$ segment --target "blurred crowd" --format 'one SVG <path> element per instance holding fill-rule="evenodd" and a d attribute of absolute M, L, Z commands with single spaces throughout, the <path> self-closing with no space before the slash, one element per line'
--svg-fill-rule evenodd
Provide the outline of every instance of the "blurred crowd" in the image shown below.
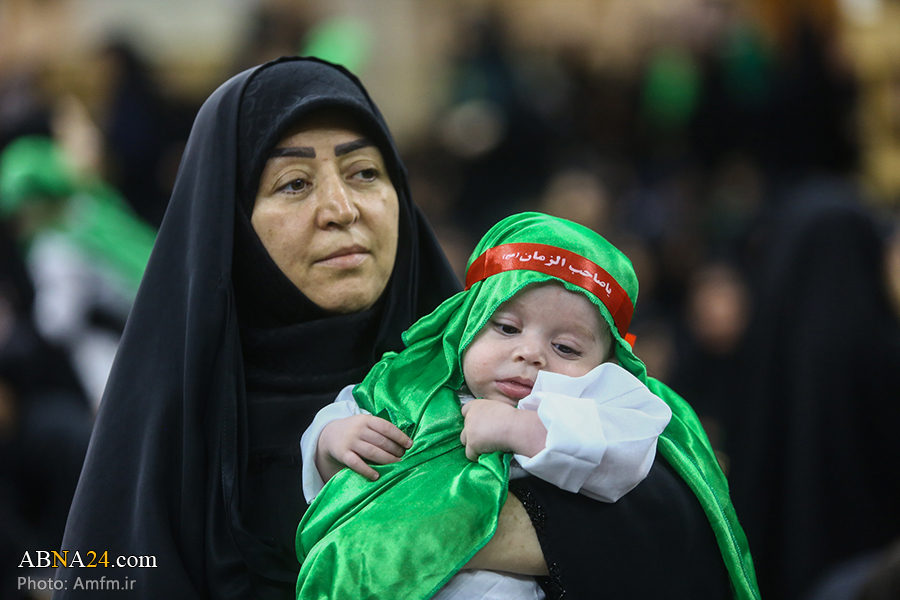
<path fill-rule="evenodd" d="M 461 279 L 474 242 L 498 219 L 521 210 L 538 210 L 581 222 L 609 238 L 633 261 L 641 285 L 634 323 L 635 349 L 652 375 L 667 382 L 696 408 L 730 481 L 738 514 L 746 529 L 765 598 L 825 600 L 896 595 L 900 554 L 890 546 L 900 539 L 900 452 L 893 441 L 900 432 L 900 239 L 892 198 L 870 198 L 859 183 L 858 81 L 835 51 L 834 31 L 799 15 L 778 41 L 744 14 L 723 9 L 698 27 L 682 27 L 653 44 L 628 75 L 594 69 L 585 50 L 574 45 L 527 52 L 508 41 L 502 13 L 482 13 L 462 26 L 467 37 L 449 63 L 446 97 L 426 128 L 402 147 L 415 201 L 423 208 Z M 103 386 L 156 229 L 160 223 L 197 104 L 161 94 L 149 64 L 127 40 L 113 40 L 102 50 L 110 81 L 103 114 L 89 115 L 76 98 L 46 96 L 34 74 L 18 72 L 0 83 L 0 232 L 0 598 L 16 598 L 14 570 L 25 550 L 57 548 Z M 310 26 L 261 13 L 255 31 L 234 62 L 232 72 L 281 54 L 308 50 Z"/>

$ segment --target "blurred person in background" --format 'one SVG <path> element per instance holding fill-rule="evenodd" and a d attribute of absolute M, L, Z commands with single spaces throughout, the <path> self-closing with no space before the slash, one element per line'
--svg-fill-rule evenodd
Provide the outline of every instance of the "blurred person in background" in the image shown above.
<path fill-rule="evenodd" d="M 113 38 L 99 53 L 99 62 L 106 77 L 106 98 L 99 125 L 104 139 L 105 153 L 104 178 L 117 189 L 139 218 L 157 229 L 161 222 L 171 189 L 175 169 L 197 107 L 190 103 L 176 101 L 163 94 L 150 66 L 136 48 L 124 38 Z"/>
<path fill-rule="evenodd" d="M 531 96 L 516 62 L 505 31 L 505 23 L 496 12 L 472 16 L 464 30 L 463 41 L 452 67 L 451 105 L 440 118 L 438 127 L 441 140 L 451 156 L 457 161 L 459 182 L 455 213 L 457 224 L 476 240 L 500 219 L 521 210 L 523 203 L 536 200 L 547 180 L 550 171 L 551 139 L 546 120 L 529 102 Z"/>
<path fill-rule="evenodd" d="M 733 405 L 733 396 L 742 347 L 750 310 L 750 297 L 743 274 L 731 262 L 716 260 L 699 265 L 690 277 L 683 321 L 683 329 L 678 337 L 672 385 L 679 393 L 690 399 L 701 420 L 724 471 L 728 474 L 728 461 L 724 452 L 726 428 Z"/>
<path fill-rule="evenodd" d="M 118 193 L 92 173 L 80 171 L 71 158 L 53 139 L 41 136 L 23 136 L 10 143 L 0 155 L 0 215 L 13 220 L 16 238 L 26 249 L 26 260 L 35 291 L 33 312 L 35 325 L 43 336 L 67 350 L 86 392 L 95 408 L 99 403 L 123 327 L 145 268 L 155 236 L 154 229 L 136 216 Z"/>
<path fill-rule="evenodd" d="M 828 568 L 808 596 L 808 600 L 893 600 L 900 597 L 900 538 L 896 538 L 887 547 L 869 548 Z M 895 218 L 893 231 L 888 239 L 884 265 L 888 296 L 890 303 L 896 314 L 900 316 L 900 219 Z"/>
<path fill-rule="evenodd" d="M 24 571 L 18 568 L 26 551 L 59 547 L 67 515 L 89 439 L 93 417 L 90 405 L 64 350 L 45 341 L 35 328 L 31 317 L 33 291 L 11 235 L 4 224 L 0 229 L 0 599 L 22 599 L 26 591 L 15 584 Z"/>
<path fill-rule="evenodd" d="M 551 175 L 547 186 L 538 204 L 538 210 L 545 213 L 570 220 L 585 226 L 603 235 L 609 236 L 611 227 L 611 201 L 608 190 L 601 178 L 594 170 L 582 167 L 562 168 Z"/>
<path fill-rule="evenodd" d="M 762 596 L 774 600 L 803 598 L 814 584 L 841 561 L 882 548 L 900 534 L 900 480 L 894 474 L 900 461 L 900 401 L 900 317 L 887 285 L 885 236 L 874 216 L 859 203 L 854 187 L 833 179 L 819 180 L 799 188 L 776 218 L 763 243 L 765 259 L 758 277 L 751 280 L 754 302 L 745 348 L 731 398 L 733 420 L 727 425 L 732 493 L 756 560 Z"/>

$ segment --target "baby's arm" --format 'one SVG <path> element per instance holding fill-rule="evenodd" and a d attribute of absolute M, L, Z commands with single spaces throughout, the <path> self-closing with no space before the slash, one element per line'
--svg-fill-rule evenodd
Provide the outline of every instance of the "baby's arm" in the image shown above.
<path fill-rule="evenodd" d="M 333 403 L 319 411 L 313 422 L 300 439 L 303 467 L 303 489 L 307 502 L 311 502 L 327 481 L 345 466 L 371 480 L 377 479 L 378 475 L 367 463 L 386 464 L 397 462 L 413 442 L 394 425 L 359 408 L 352 398 L 352 385 L 344 388 Z"/>
<path fill-rule="evenodd" d="M 618 365 L 606 362 L 582 377 L 572 378 L 552 373 L 540 373 L 532 394 L 520 403 L 520 408 L 536 411 L 548 432 L 544 449 L 532 456 L 516 456 L 517 461 L 526 471 L 568 491 L 581 493 L 597 500 L 614 502 L 631 490 L 646 477 L 654 461 L 658 438 L 671 419 L 671 409 L 634 376 Z"/>
<path fill-rule="evenodd" d="M 672 417 L 670 408 L 632 375 L 617 365 L 607 363 L 578 378 L 545 372 L 540 373 L 531 395 L 520 402 L 518 411 L 541 421 L 546 433 L 535 453 L 533 445 L 526 453 L 513 447 L 493 449 L 514 452 L 519 463 L 526 471 L 568 491 L 581 493 L 598 500 L 613 502 L 632 489 L 645 478 L 654 460 L 658 437 Z M 476 431 L 482 416 L 486 419 L 491 416 L 478 414 L 489 401 L 482 401 L 467 411 L 466 430 Z M 522 419 L 514 420 L 506 416 L 496 427 L 505 423 L 512 427 Z M 517 436 L 516 431 L 505 436 Z"/>

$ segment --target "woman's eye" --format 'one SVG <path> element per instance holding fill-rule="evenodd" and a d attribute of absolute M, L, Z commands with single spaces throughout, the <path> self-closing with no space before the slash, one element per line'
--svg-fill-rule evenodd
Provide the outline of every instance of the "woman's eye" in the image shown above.
<path fill-rule="evenodd" d="M 564 344 L 554 344 L 557 351 L 564 355 L 569 356 L 581 356 L 581 352 L 578 351 Z"/>
<path fill-rule="evenodd" d="M 354 176 L 359 179 L 366 181 L 374 181 L 379 175 L 378 169 L 374 168 L 366 168 L 368 169 L 363 169 L 357 172 Z"/>
<path fill-rule="evenodd" d="M 295 179 L 285 184 L 282 189 L 289 192 L 299 192 L 303 191 L 308 187 L 308 183 L 301 179 Z"/>

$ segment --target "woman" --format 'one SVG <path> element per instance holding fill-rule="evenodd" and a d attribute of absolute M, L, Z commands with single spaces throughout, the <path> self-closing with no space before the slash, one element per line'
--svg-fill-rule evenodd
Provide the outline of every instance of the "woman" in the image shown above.
<path fill-rule="evenodd" d="M 199 112 L 184 156 L 173 195 L 113 368 L 69 519 L 63 549 L 69 550 L 68 567 L 57 574 L 69 588 L 58 593 L 63 598 L 94 594 L 76 587 L 76 578 L 115 579 L 128 598 L 254 597 L 292 598 L 298 568 L 292 540 L 305 507 L 300 486 L 299 437 L 314 415 L 345 385 L 361 379 L 383 352 L 400 348 L 400 333 L 459 287 L 423 217 L 410 200 L 405 172 L 384 121 L 358 81 L 343 69 L 313 60 L 287 59 L 240 74 L 216 91 Z M 313 115 L 313 126 L 350 133 L 372 144 L 335 158 L 334 147 L 316 145 L 319 160 L 328 155 L 315 191 L 326 190 L 330 198 L 315 198 L 326 223 L 315 223 L 309 238 L 291 238 L 292 227 L 279 231 L 277 177 L 296 167 L 279 164 L 291 153 L 278 141 L 298 134 L 291 127 Z M 321 250 L 327 233 L 340 256 L 307 256 L 308 260 L 361 261 L 349 277 L 321 278 L 315 269 L 292 270 L 301 259 L 280 252 L 287 247 Z M 330 188 L 347 181 L 377 185 L 386 215 L 370 220 L 371 197 L 344 197 Z M 156 568 L 126 568 L 127 558 L 114 569 L 87 569 L 72 561 L 76 550 L 87 566 L 92 551 L 112 566 L 118 557 L 149 556 Z M 326 167 L 362 152 L 372 173 L 326 173 Z M 367 288 L 345 306 L 328 295 L 346 299 L 347 289 Z M 321 121 L 324 108 L 342 116 L 338 121 Z M 375 175 L 374 155 L 380 156 L 382 173 Z M 297 176 L 286 184 L 303 191 Z"/>

